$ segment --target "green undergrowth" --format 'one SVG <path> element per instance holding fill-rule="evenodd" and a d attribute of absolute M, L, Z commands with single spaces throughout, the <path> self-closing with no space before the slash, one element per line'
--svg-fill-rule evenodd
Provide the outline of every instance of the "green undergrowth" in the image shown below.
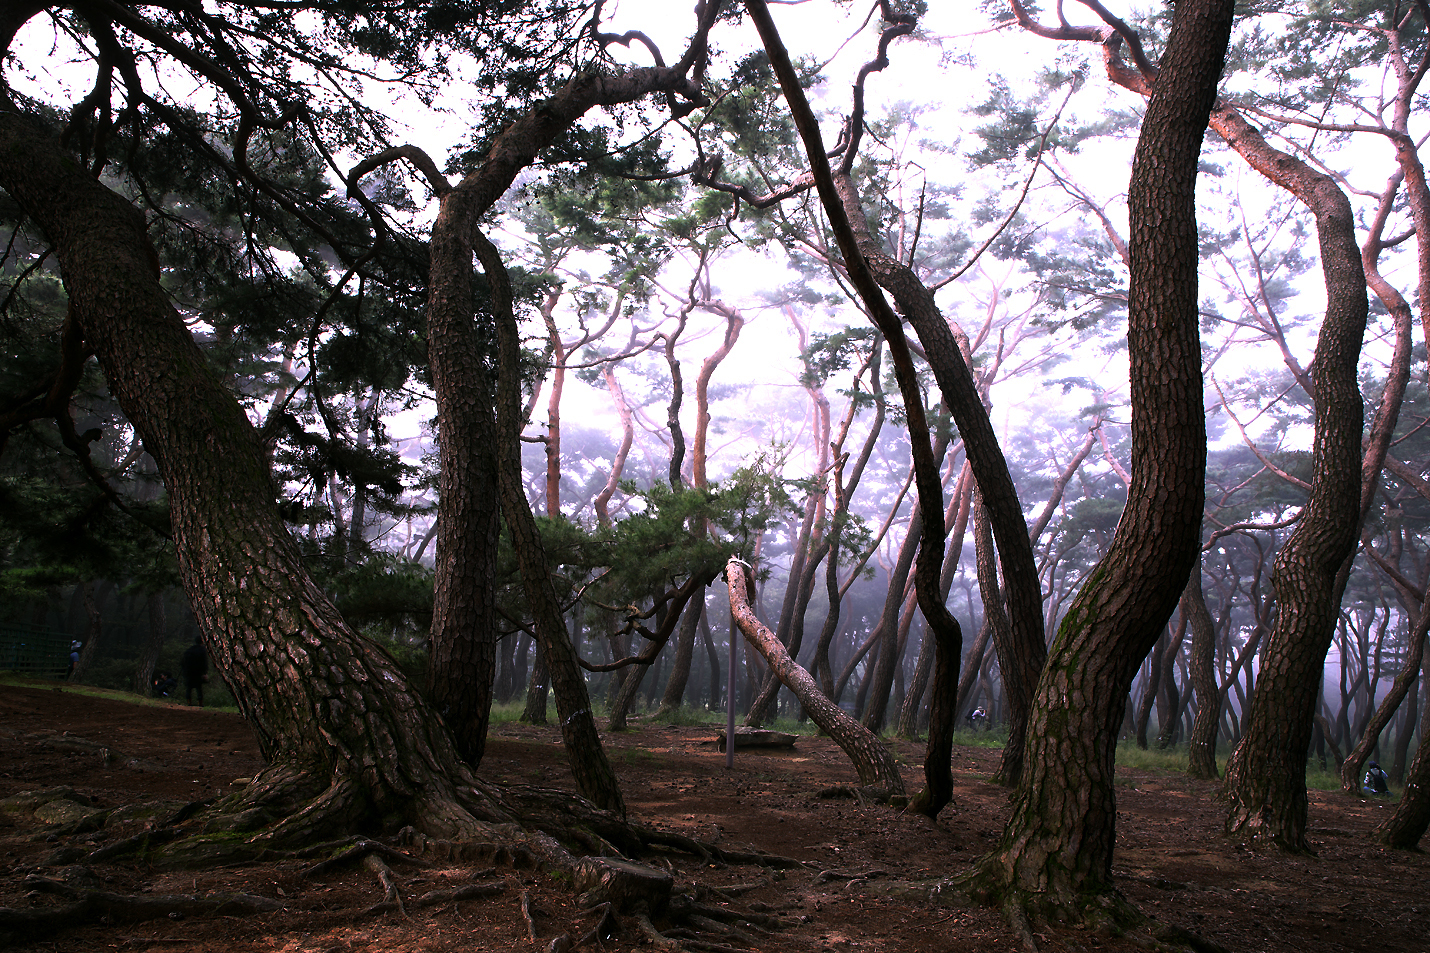
<path fill-rule="evenodd" d="M 1185 775 L 1188 768 L 1188 749 L 1184 746 L 1173 746 L 1166 749 L 1149 748 L 1144 750 L 1128 739 L 1119 743 L 1116 758 L 1116 766 L 1132 770 L 1173 775 Z M 1329 762 L 1324 768 L 1316 758 L 1308 761 L 1306 775 L 1307 790 L 1339 791 L 1341 786 L 1338 772 L 1334 764 Z M 1218 774 L 1224 778 L 1227 758 L 1225 755 L 1218 757 Z M 1392 785 L 1392 797 L 1399 797 L 1400 787 Z"/>
<path fill-rule="evenodd" d="M 119 689 L 70 682 L 60 679 L 39 678 L 11 673 L 0 673 L 0 686 L 12 686 L 51 690 L 118 701 L 145 706 L 183 706 L 182 701 L 169 698 L 154 698 Z M 226 703 L 206 703 L 205 709 L 236 713 L 237 709 L 230 696 L 225 691 L 222 696 Z"/>

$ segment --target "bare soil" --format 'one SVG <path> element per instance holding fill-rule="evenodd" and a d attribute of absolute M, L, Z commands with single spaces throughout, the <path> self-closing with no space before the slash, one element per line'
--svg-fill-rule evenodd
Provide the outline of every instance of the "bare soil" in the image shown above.
<path fill-rule="evenodd" d="M 438 888 L 477 882 L 504 885 L 496 897 L 374 912 L 384 893 L 373 874 L 358 864 L 316 877 L 302 876 L 311 861 L 289 861 L 197 871 L 165 871 L 127 862 L 94 862 L 87 854 L 154 824 L 155 806 L 218 796 L 262 766 L 252 734 L 237 715 L 171 706 L 147 707 L 51 687 L 0 686 L 0 798 L 66 785 L 89 807 L 111 811 L 102 827 L 70 833 L 23 810 L 0 811 L 0 907 L 34 911 L 63 901 L 24 882 L 35 875 L 137 896 L 245 893 L 270 898 L 282 907 L 260 914 L 179 915 L 133 923 L 120 914 L 25 939 L 16 950 L 77 951 L 132 949 L 205 953 L 546 950 L 562 932 L 579 938 L 595 925 L 566 885 L 539 870 L 481 869 L 425 857 L 423 866 L 392 865 L 402 895 L 410 899 Z M 955 748 L 956 801 L 935 824 L 915 815 L 817 792 L 854 781 L 847 759 L 828 739 L 801 738 L 792 750 L 740 753 L 729 771 L 709 729 L 636 723 L 634 729 L 606 737 L 633 818 L 732 848 L 751 848 L 799 859 L 801 866 L 786 870 L 719 865 L 667 854 L 650 862 L 673 871 L 679 884 L 749 887 L 727 901 L 735 908 L 778 916 L 788 925 L 769 933 L 754 932 L 735 948 L 782 951 L 1014 951 L 1022 945 L 998 912 L 974 906 L 916 903 L 885 892 L 892 883 L 955 876 L 994 842 L 1008 814 L 1007 791 L 988 782 L 998 752 L 974 747 Z M 1430 857 L 1382 849 L 1367 836 L 1393 805 L 1334 793 L 1311 792 L 1312 858 L 1249 853 L 1223 839 L 1216 785 L 1119 768 L 1116 880 L 1125 897 L 1159 919 L 1190 929 L 1232 951 L 1430 951 Z M 555 728 L 495 725 L 481 773 L 492 780 L 572 789 Z M 1038 935 L 1044 950 L 1135 950 L 1131 940 L 1063 929 Z M 914 744 L 894 743 L 911 791 L 920 787 L 922 750 Z M 623 951 L 640 948 L 639 938 L 626 930 L 584 948 Z M 521 907 L 525 895 L 539 939 L 532 941 Z"/>

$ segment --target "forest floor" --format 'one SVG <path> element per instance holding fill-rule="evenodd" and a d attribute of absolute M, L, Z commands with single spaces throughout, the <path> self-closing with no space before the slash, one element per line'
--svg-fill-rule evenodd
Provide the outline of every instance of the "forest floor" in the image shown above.
<path fill-rule="evenodd" d="M 94 809 L 115 810 L 99 829 L 61 835 L 27 810 L 0 810 L 0 907 L 36 910 L 62 901 L 25 883 L 26 876 L 58 877 L 113 893 L 147 896 L 239 892 L 270 898 L 282 906 L 265 913 L 126 922 L 124 916 L 27 938 L 14 949 L 30 951 L 158 950 L 206 953 L 345 953 L 349 951 L 545 951 L 559 933 L 582 936 L 595 925 L 566 886 L 536 870 L 483 870 L 427 858 L 423 866 L 391 865 L 404 898 L 474 879 L 505 886 L 497 896 L 398 911 L 372 911 L 384 894 L 374 875 L 356 864 L 315 878 L 302 875 L 311 862 L 290 861 L 195 871 L 160 871 L 130 862 L 97 862 L 75 858 L 131 833 L 149 806 L 219 796 L 261 767 L 252 732 L 237 715 L 172 705 L 143 706 L 54 687 L 0 684 L 0 798 L 63 785 Z M 710 728 L 639 723 L 605 739 L 634 819 L 733 848 L 750 848 L 795 858 L 803 865 L 785 870 L 721 866 L 672 855 L 658 859 L 681 883 L 739 887 L 729 905 L 778 917 L 789 925 L 736 947 L 768 951 L 909 951 L 949 953 L 1019 950 L 1019 940 L 996 911 L 973 906 L 936 906 L 880 893 L 884 884 L 956 875 L 993 843 L 1008 816 L 1007 791 L 988 782 L 999 752 L 978 746 L 955 748 L 956 802 L 934 823 L 915 815 L 817 793 L 854 780 L 848 761 L 828 739 L 801 737 L 793 749 L 763 754 L 740 749 L 733 770 L 726 769 Z M 1223 838 L 1216 784 L 1118 766 L 1118 843 L 1113 870 L 1123 894 L 1146 912 L 1241 953 L 1293 951 L 1430 951 L 1430 854 L 1386 851 L 1367 836 L 1393 805 L 1326 792 L 1311 792 L 1310 829 L 1314 858 L 1244 852 Z M 495 724 L 481 773 L 486 779 L 571 789 L 557 730 L 517 724 Z M 1043 950 L 1132 950 L 1130 940 L 1062 930 L 1039 935 Z M 911 792 L 921 786 L 921 747 L 895 742 Z M 619 935 L 582 949 L 635 950 L 639 940 Z M 521 906 L 525 895 L 539 939 L 532 942 Z"/>

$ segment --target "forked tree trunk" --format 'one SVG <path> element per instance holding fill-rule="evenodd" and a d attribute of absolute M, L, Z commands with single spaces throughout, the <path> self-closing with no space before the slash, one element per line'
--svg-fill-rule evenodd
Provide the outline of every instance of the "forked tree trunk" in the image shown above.
<path fill-rule="evenodd" d="M 1116 816 L 1113 776 L 1116 743 L 1133 675 L 1163 630 L 1196 559 L 1204 493 L 1205 433 L 1197 304 L 1198 248 L 1194 197 L 1197 160 L 1225 55 L 1235 5 L 1229 0 L 1182 0 L 1175 7 L 1165 54 L 1139 136 L 1128 195 L 1131 247 L 1128 331 L 1132 417 L 1132 478 L 1127 503 L 1109 549 L 1072 602 L 1052 648 L 1031 709 L 1025 765 L 1009 821 L 996 849 L 981 861 L 970 886 L 1007 907 L 1050 919 L 1095 923 L 1120 918 L 1111 872 Z"/>
<path fill-rule="evenodd" d="M 509 276 L 495 246 L 469 221 L 469 240 L 485 272 L 490 292 L 490 313 L 495 324 L 500 353 L 497 393 L 497 470 L 499 494 L 535 630 L 551 681 L 567 757 L 580 793 L 600 807 L 624 815 L 624 804 L 614 772 L 604 752 L 591 708 L 589 694 L 570 639 L 534 517 L 522 483 L 520 453 L 520 337 L 515 316 Z"/>
<path fill-rule="evenodd" d="M 1031 696 L 1047 654 L 1039 576 L 1022 507 L 988 413 L 960 341 L 936 303 L 932 292 L 905 263 L 887 254 L 870 229 L 852 176 L 846 173 L 836 176 L 834 181 L 859 250 L 878 284 L 891 294 L 920 341 L 946 407 L 953 416 L 988 511 L 1003 575 L 1003 595 L 1012 639 L 1006 655 L 1000 656 L 1005 684 L 1019 683 L 1020 688 L 1009 695 L 1009 704 L 1017 709 Z M 1018 763 L 1025 739 L 1012 731 L 1004 748 L 1009 766 Z M 1010 718 L 1010 727 L 1022 724 L 1022 717 Z"/>
<path fill-rule="evenodd" d="M 671 671 L 659 706 L 654 717 L 658 719 L 671 717 L 678 711 L 684 700 L 694 657 L 696 640 L 699 626 L 704 610 L 703 594 L 699 600 L 693 600 L 687 605 L 676 636 L 676 650 L 672 658 Z"/>
<path fill-rule="evenodd" d="M 495 412 L 496 386 L 489 368 L 497 344 L 490 328 L 472 320 L 477 301 L 470 243 L 464 233 L 467 210 L 460 195 L 445 199 L 428 242 L 432 266 L 426 314 L 429 360 L 440 429 L 433 620 L 429 635 L 428 693 L 452 732 L 463 758 L 475 769 L 483 757 L 495 681 L 498 631 L 496 565 L 500 518 L 493 447 L 497 439 Z"/>

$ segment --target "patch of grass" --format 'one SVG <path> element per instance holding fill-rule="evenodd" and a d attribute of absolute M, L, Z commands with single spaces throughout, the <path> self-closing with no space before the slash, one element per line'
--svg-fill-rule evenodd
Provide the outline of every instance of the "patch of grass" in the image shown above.
<path fill-rule="evenodd" d="M 663 725 L 676 725 L 688 727 L 714 726 L 722 726 L 725 722 L 725 716 L 723 712 L 714 712 L 702 707 L 682 706 L 675 711 L 662 716 L 659 723 Z M 642 717 L 649 717 L 653 712 L 644 713 Z"/>
<path fill-rule="evenodd" d="M 118 689 L 101 687 L 55 679 L 40 678 L 12 673 L 0 673 L 0 685 L 10 685 L 44 690 L 46 689 L 152 707 L 182 704 L 172 699 L 155 698 Z M 238 708 L 227 691 L 223 691 L 217 700 L 217 704 L 212 703 L 206 704 L 205 709 L 236 712 Z"/>
<path fill-rule="evenodd" d="M 780 716 L 768 722 L 764 727 L 770 730 L 791 734 L 807 736 L 813 736 L 819 733 L 818 726 L 811 720 L 800 721 L 797 717 L 787 716 Z M 743 719 L 737 719 L 737 725 L 743 724 Z M 720 720 L 722 725 L 724 721 L 723 716 Z"/>
<path fill-rule="evenodd" d="M 1000 749 L 1006 745 L 1008 734 L 1007 725 L 999 725 L 987 730 L 973 730 L 965 728 L 956 728 L 953 735 L 953 744 L 961 746 Z"/>
<path fill-rule="evenodd" d="M 515 722 L 519 721 L 525 706 L 524 699 L 520 698 L 506 703 L 495 703 L 491 706 L 489 719 L 491 724 L 499 724 Z"/>
<path fill-rule="evenodd" d="M 1342 787 L 1338 771 L 1333 767 L 1322 768 L 1318 760 L 1307 764 L 1306 785 L 1308 790 L 1337 791 Z M 1392 787 L 1391 799 L 1398 798 L 1398 793 Z"/>
<path fill-rule="evenodd" d="M 1164 749 L 1153 747 L 1142 749 L 1134 741 L 1124 740 L 1118 743 L 1115 761 L 1117 766 L 1144 771 L 1170 774 L 1175 773 L 1185 774 L 1188 766 L 1188 755 L 1186 747 L 1174 746 Z"/>
<path fill-rule="evenodd" d="M 1149 772 L 1171 774 L 1185 774 L 1188 767 L 1188 752 L 1186 746 L 1178 745 L 1164 749 L 1150 748 L 1144 751 L 1131 741 L 1125 740 L 1118 744 L 1116 764 L 1120 767 Z M 1321 766 L 1318 760 L 1308 760 L 1305 782 L 1308 790 L 1340 791 L 1340 778 L 1337 770 L 1333 765 Z M 1225 777 L 1227 757 L 1222 755 L 1218 760 L 1218 774 Z M 1393 788 L 1392 797 L 1399 796 Z"/>

